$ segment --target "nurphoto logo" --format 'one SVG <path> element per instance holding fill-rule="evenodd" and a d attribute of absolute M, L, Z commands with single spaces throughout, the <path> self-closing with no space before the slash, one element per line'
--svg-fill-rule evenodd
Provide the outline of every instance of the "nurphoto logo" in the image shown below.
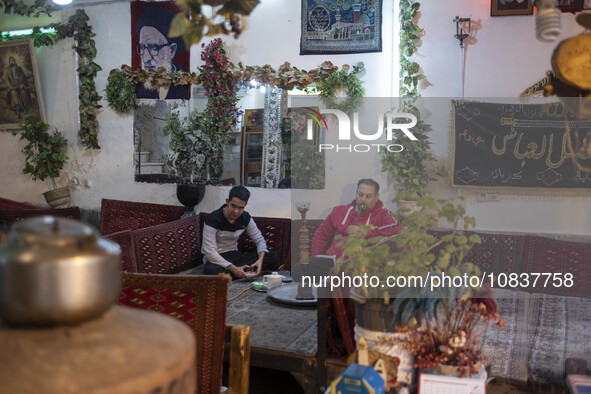
<path fill-rule="evenodd" d="M 307 114 L 311 117 L 307 122 L 307 139 L 312 140 L 314 135 L 313 126 L 315 121 L 321 128 L 323 123 L 328 133 L 328 126 L 326 121 L 322 114 L 332 114 L 336 116 L 338 123 L 338 141 L 351 141 L 352 131 L 355 137 L 362 141 L 378 141 L 383 137 L 384 129 L 384 117 L 386 121 L 386 138 L 388 142 L 392 141 L 395 135 L 395 131 L 399 130 L 411 140 L 416 142 L 417 138 L 409 130 L 417 124 L 417 119 L 415 115 L 408 113 L 400 113 L 391 111 L 383 114 L 378 114 L 378 123 L 377 130 L 374 134 L 369 134 L 360 130 L 359 125 L 359 115 L 357 111 L 353 115 L 353 122 L 350 121 L 349 117 L 345 112 L 334 109 L 324 109 L 319 112 L 310 108 L 306 108 L 312 113 Z M 393 143 L 389 143 L 335 144 L 320 143 L 319 148 L 320 152 L 328 150 L 355 152 L 368 152 L 375 149 L 378 153 L 382 148 L 393 153 L 401 152 L 404 148 L 401 144 Z M 405 119 L 409 122 L 397 123 Z"/>

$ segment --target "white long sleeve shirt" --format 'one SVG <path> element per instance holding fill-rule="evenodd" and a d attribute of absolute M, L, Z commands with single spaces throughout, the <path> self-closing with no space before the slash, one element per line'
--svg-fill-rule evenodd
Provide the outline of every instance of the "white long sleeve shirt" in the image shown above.
<path fill-rule="evenodd" d="M 257 247 L 257 253 L 263 252 L 268 252 L 266 243 L 256 224 L 248 212 L 244 211 L 241 216 L 236 219 L 234 223 L 230 223 L 223 214 L 224 205 L 207 216 L 204 223 L 202 247 L 201 251 L 204 257 L 204 263 L 208 262 L 220 265 L 225 268 L 232 264 L 220 255 L 230 251 L 237 251 L 238 247 L 237 243 L 239 238 L 245 231 Z"/>

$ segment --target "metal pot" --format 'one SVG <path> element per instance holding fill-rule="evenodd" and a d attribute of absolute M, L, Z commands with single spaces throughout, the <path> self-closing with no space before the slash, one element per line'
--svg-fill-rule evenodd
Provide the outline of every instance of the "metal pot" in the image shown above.
<path fill-rule="evenodd" d="M 9 242 L 0 248 L 0 317 L 9 323 L 19 325 L 48 325 L 76 323 L 99 316 L 118 300 L 120 292 L 120 248 L 116 243 L 103 239 L 99 239 L 98 233 L 90 227 L 80 222 L 69 219 L 44 216 L 24 220 L 13 225 Z"/>

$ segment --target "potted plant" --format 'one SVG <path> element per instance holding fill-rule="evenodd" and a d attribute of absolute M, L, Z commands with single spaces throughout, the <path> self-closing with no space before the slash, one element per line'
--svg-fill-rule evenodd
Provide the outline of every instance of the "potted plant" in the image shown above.
<path fill-rule="evenodd" d="M 480 271 L 478 267 L 468 262 L 464 262 L 464 258 L 474 244 L 482 243 L 478 234 L 471 234 L 463 232 L 474 227 L 476 219 L 465 215 L 465 209 L 462 204 L 444 200 L 436 200 L 429 195 L 417 199 L 418 210 L 410 213 L 404 221 L 404 226 L 396 236 L 388 238 L 378 237 L 366 239 L 362 237 L 348 237 L 340 244 L 344 251 L 343 256 L 337 260 L 337 269 L 351 276 L 375 275 L 382 283 L 389 277 L 399 278 L 422 277 L 429 275 L 440 275 L 444 272 L 452 277 L 459 276 L 465 273 L 479 275 Z M 363 299 L 378 299 L 385 303 L 390 303 L 393 297 L 401 296 L 406 302 L 393 306 L 397 321 L 387 323 L 392 329 L 394 323 L 407 323 L 421 307 L 421 298 L 425 296 L 421 286 L 401 286 L 398 282 L 396 286 L 364 286 L 356 287 L 357 297 Z M 452 228 L 438 237 L 433 230 L 439 227 L 441 221 Z M 362 226 L 362 235 L 370 230 L 372 226 Z M 400 216 L 400 210 L 393 215 Z M 463 229 L 458 229 L 463 222 Z M 417 301 L 409 302 L 412 298 Z"/>
<path fill-rule="evenodd" d="M 67 146 L 67 139 L 56 129 L 51 135 L 49 132 L 49 125 L 41 120 L 38 116 L 27 115 L 19 125 L 19 128 L 12 131 L 13 135 L 19 135 L 21 140 L 28 142 L 22 150 L 25 158 L 25 166 L 23 170 L 23 174 L 30 174 L 33 180 L 44 180 L 49 177 L 54 189 L 43 194 L 48 204 L 53 207 L 69 204 L 71 200 L 70 196 L 69 187 L 58 188 L 55 179 L 59 177 L 62 169 L 69 158 L 66 154 Z"/>
<path fill-rule="evenodd" d="M 399 370 L 405 378 L 404 382 L 411 384 L 413 354 L 402 345 L 407 331 L 417 329 L 421 321 L 421 315 L 432 316 L 448 295 L 450 289 L 440 288 L 431 293 L 428 281 L 428 277 L 445 274 L 452 277 L 481 274 L 479 268 L 471 263 L 465 262 L 464 258 L 473 245 L 482 242 L 477 234 L 466 234 L 458 228 L 463 222 L 463 230 L 468 230 L 475 225 L 474 218 L 465 215 L 465 209 L 461 204 L 443 200 L 436 200 L 428 195 L 417 199 L 419 209 L 409 214 L 404 222 L 404 228 L 395 236 L 387 238 L 379 237 L 365 239 L 365 234 L 371 227 L 363 226 L 359 237 L 348 237 L 342 242 L 343 256 L 337 260 L 337 274 L 366 279 L 351 289 L 351 297 L 355 302 L 356 333 L 365 337 L 369 349 L 397 357 L 400 361 Z M 452 229 L 437 236 L 433 231 L 442 222 L 446 222 Z M 388 282 L 388 278 L 395 278 L 394 284 Z M 389 338 L 390 343 L 381 338 Z"/>
<path fill-rule="evenodd" d="M 220 173 L 222 168 L 224 147 L 227 142 L 227 134 L 215 129 L 203 126 L 207 121 L 203 113 L 194 112 L 182 122 L 178 113 L 167 114 L 166 123 L 163 129 L 164 134 L 170 137 L 169 146 L 169 152 L 165 160 L 171 176 L 177 181 L 177 199 L 187 208 L 186 215 L 191 214 L 194 208 L 204 197 L 206 183 L 212 180 L 211 173 Z"/>

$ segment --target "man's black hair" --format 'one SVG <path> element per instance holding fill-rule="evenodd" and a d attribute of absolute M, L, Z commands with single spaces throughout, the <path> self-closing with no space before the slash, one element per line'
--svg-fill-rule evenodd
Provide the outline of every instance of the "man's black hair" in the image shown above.
<path fill-rule="evenodd" d="M 235 186 L 230 190 L 229 195 L 229 200 L 232 200 L 233 196 L 247 203 L 251 194 L 247 188 L 243 186 Z"/>
<path fill-rule="evenodd" d="M 359 189 L 359 187 L 362 183 L 363 184 L 370 186 L 373 186 L 375 190 L 375 193 L 378 194 L 379 192 L 379 185 L 377 182 L 370 178 L 366 178 L 368 179 L 362 179 L 358 181 L 357 185 L 357 189 Z"/>
<path fill-rule="evenodd" d="M 174 11 L 169 8 L 161 6 L 153 6 L 147 8 L 142 11 L 136 25 L 135 33 L 139 40 L 141 28 L 145 26 L 149 26 L 153 27 L 160 32 L 163 36 L 167 38 L 168 42 L 177 44 L 177 48 L 175 56 L 181 53 L 185 50 L 184 41 L 182 37 L 170 38 L 168 36 L 172 20 L 176 15 Z"/>

